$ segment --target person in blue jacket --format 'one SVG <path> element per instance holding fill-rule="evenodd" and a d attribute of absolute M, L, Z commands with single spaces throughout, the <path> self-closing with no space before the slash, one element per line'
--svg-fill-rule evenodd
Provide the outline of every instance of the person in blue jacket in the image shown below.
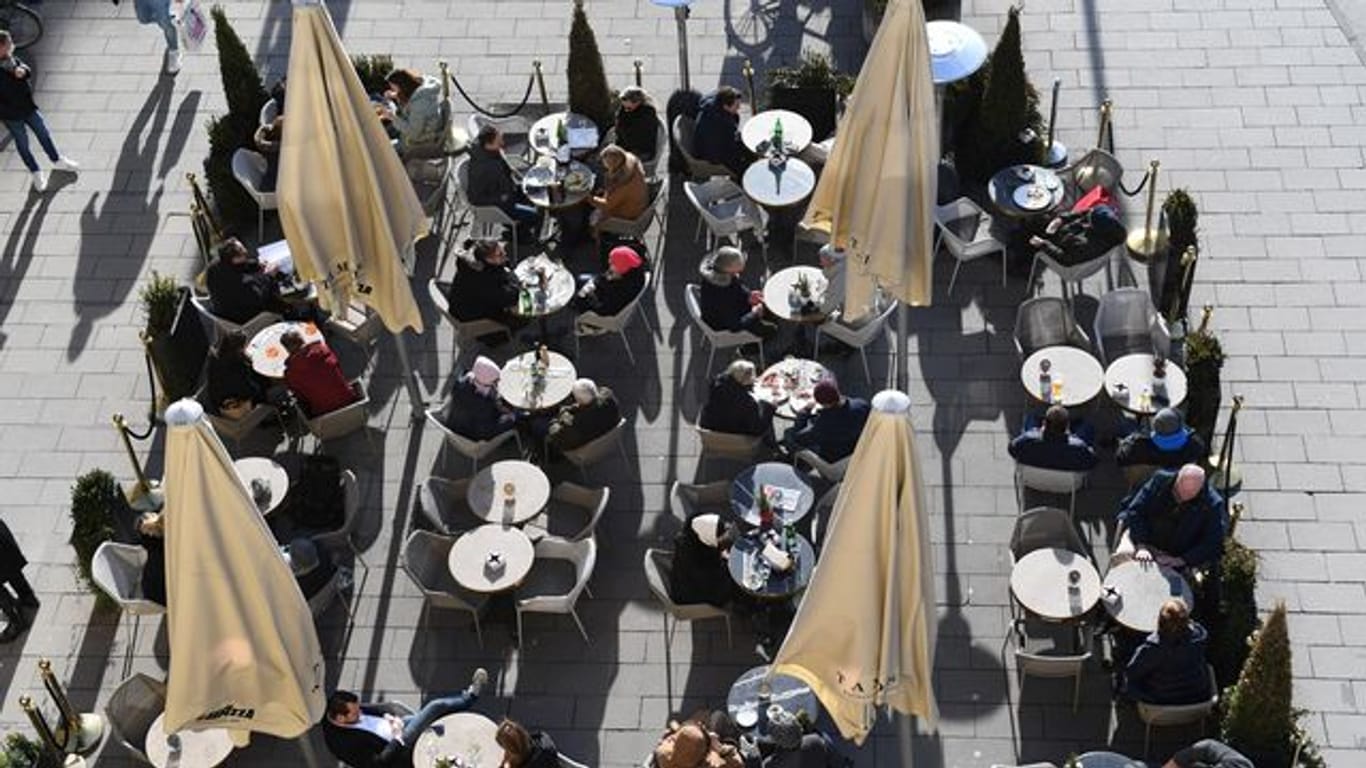
<path fill-rule="evenodd" d="M 1221 555 L 1228 522 L 1225 500 L 1208 483 L 1203 468 L 1188 463 L 1177 471 L 1163 470 L 1156 472 L 1126 501 L 1117 518 L 1123 532 L 1116 554 L 1117 558 L 1130 555 L 1139 560 L 1155 560 L 1161 565 L 1180 570 L 1200 568 L 1216 564 Z"/>
<path fill-rule="evenodd" d="M 725 166 L 738 178 L 756 158 L 742 141 L 739 124 L 739 115 L 743 99 L 739 91 L 732 86 L 722 86 L 715 92 L 703 98 L 697 119 L 693 143 L 693 153 L 696 158 Z"/>
<path fill-rule="evenodd" d="M 811 449 L 827 462 L 839 462 L 854 451 L 870 412 L 869 401 L 859 398 L 850 398 L 842 395 L 835 382 L 827 380 L 817 384 L 813 391 L 814 404 L 819 409 L 806 408 L 799 413 L 795 424 L 785 435 L 784 444 L 791 451 Z"/>
<path fill-rule="evenodd" d="M 1191 618 L 1187 607 L 1181 599 L 1168 599 L 1160 608 L 1157 631 L 1150 634 L 1137 648 L 1125 668 L 1123 693 L 1136 701 L 1161 705 L 1178 705 L 1193 704 L 1208 700 L 1211 695 L 1206 660 L 1207 630 Z"/>

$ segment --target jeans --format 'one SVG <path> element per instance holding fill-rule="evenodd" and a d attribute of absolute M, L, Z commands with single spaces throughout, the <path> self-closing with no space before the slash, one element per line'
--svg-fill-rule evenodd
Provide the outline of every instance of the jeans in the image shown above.
<path fill-rule="evenodd" d="M 411 747 L 416 744 L 418 737 L 436 721 L 445 716 L 470 709 L 478 698 L 477 694 L 463 693 L 431 700 L 415 714 L 404 719 L 403 736 L 403 743 Z"/>
<path fill-rule="evenodd" d="M 40 111 L 35 110 L 26 117 L 15 120 L 4 120 L 5 125 L 13 138 L 16 150 L 30 172 L 37 172 L 40 168 L 30 149 L 28 130 L 32 130 L 49 159 L 55 163 L 59 160 L 60 156 L 52 140 L 48 128 Z"/>
<path fill-rule="evenodd" d="M 179 34 L 172 15 L 171 0 L 135 0 L 135 10 L 138 21 L 143 24 L 155 23 L 162 29 L 169 50 L 176 51 L 179 47 Z"/>

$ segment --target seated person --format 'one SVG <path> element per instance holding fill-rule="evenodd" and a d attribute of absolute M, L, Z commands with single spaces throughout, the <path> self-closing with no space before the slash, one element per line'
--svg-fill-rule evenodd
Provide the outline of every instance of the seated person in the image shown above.
<path fill-rule="evenodd" d="M 397 149 L 401 156 L 438 155 L 444 143 L 447 117 L 442 108 L 442 83 L 438 78 L 424 75 L 414 69 L 397 69 L 386 76 L 387 89 L 383 95 L 393 106 L 390 116 L 391 124 L 398 134 Z"/>
<path fill-rule="evenodd" d="M 706 401 L 701 410 L 698 423 L 701 428 L 724 433 L 758 436 L 769 434 L 775 409 L 771 403 L 756 400 L 752 393 L 756 372 L 754 364 L 744 360 L 735 360 L 713 380 Z"/>
<path fill-rule="evenodd" d="M 658 122 L 657 111 L 651 97 L 643 88 L 632 86 L 622 90 L 619 95 L 619 106 L 614 119 L 615 144 L 639 158 L 642 162 L 653 160 L 657 155 Z"/>
<path fill-rule="evenodd" d="M 167 605 L 167 589 L 164 544 L 164 518 L 161 512 L 149 512 L 141 515 L 137 522 L 138 542 L 147 551 L 147 559 L 143 566 L 141 582 L 142 597 L 161 606 Z"/>
<path fill-rule="evenodd" d="M 581 378 L 575 382 L 572 388 L 572 402 L 561 407 L 549 427 L 547 441 L 551 448 L 562 452 L 580 447 L 608 433 L 620 423 L 621 415 L 617 400 L 609 388 L 597 386 L 591 379 Z"/>
<path fill-rule="evenodd" d="M 1163 768 L 1255 768 L 1252 761 L 1232 748 L 1214 739 L 1203 739 L 1177 752 L 1164 764 Z"/>
<path fill-rule="evenodd" d="M 499 366 L 486 356 L 480 356 L 475 359 L 470 371 L 454 385 L 444 418 L 445 425 L 455 433 L 472 440 L 481 441 L 489 440 L 515 427 L 516 421 L 515 415 L 502 404 L 498 394 L 497 387 L 501 374 Z"/>
<path fill-rule="evenodd" d="M 614 317 L 639 296 L 645 285 L 645 272 L 642 258 L 632 247 L 621 245 L 612 249 L 608 256 L 608 269 L 585 282 L 574 300 L 575 308 L 580 312 L 590 311 L 604 317 Z"/>
<path fill-rule="evenodd" d="M 524 227 L 522 232 L 535 240 L 535 226 L 539 221 L 539 215 L 535 207 L 528 201 L 514 172 L 503 152 L 505 142 L 503 134 L 495 125 L 484 125 L 468 149 L 468 186 L 465 191 L 466 198 L 471 205 L 497 207 Z"/>
<path fill-rule="evenodd" d="M 1132 433 L 1120 441 L 1115 452 L 1116 463 L 1121 467 L 1134 466 L 1150 466 L 1168 469 L 1176 469 L 1185 464 L 1202 464 L 1209 460 L 1208 449 L 1203 440 L 1185 425 L 1181 413 L 1173 408 L 1163 408 L 1152 418 L 1151 431 Z"/>
<path fill-rule="evenodd" d="M 292 329 L 281 335 L 281 344 L 288 354 L 285 364 L 285 384 L 308 416 L 314 417 L 333 412 L 358 400 L 358 395 L 344 374 L 334 352 L 321 340 L 305 344 L 303 337 L 298 331 Z"/>
<path fill-rule="evenodd" d="M 1093 449 L 1087 442 L 1070 431 L 1070 418 L 1067 409 L 1060 405 L 1053 405 L 1046 411 L 1042 428 L 1027 428 L 1012 440 L 1008 447 L 1009 455 L 1021 464 L 1038 468 L 1074 472 L 1089 471 L 1095 467 L 1097 460 Z"/>
<path fill-rule="evenodd" d="M 282 77 L 271 87 L 270 94 L 271 99 L 275 101 L 277 109 L 277 116 L 282 116 L 285 111 L 285 105 L 287 82 L 287 77 Z"/>
<path fill-rule="evenodd" d="M 452 315 L 458 320 L 464 322 L 492 320 L 514 328 L 525 324 L 525 320 L 514 313 L 521 295 L 522 284 L 511 267 L 505 247 L 499 240 L 466 240 L 464 246 L 469 255 L 457 257 L 457 269 L 447 298 Z"/>
<path fill-rule="evenodd" d="M 737 534 L 736 526 L 724 524 L 719 515 L 712 513 L 700 513 L 692 516 L 675 536 L 673 565 L 668 586 L 670 598 L 678 605 L 703 604 L 725 607 L 738 597 L 737 586 L 731 577 L 727 563 L 729 550 Z"/>
<path fill-rule="evenodd" d="M 264 378 L 254 370 L 246 353 L 247 338 L 241 331 L 226 333 L 208 356 L 207 371 L 207 408 L 216 415 L 232 419 L 243 418 L 255 405 L 267 402 L 267 384 Z"/>
<path fill-rule="evenodd" d="M 1178 705 L 1198 703 L 1210 699 L 1209 678 L 1206 663 L 1207 632 L 1199 623 L 1191 620 L 1187 606 L 1181 599 L 1170 599 L 1163 603 L 1159 613 L 1158 628 L 1139 645 L 1125 667 L 1122 692 L 1134 700 L 1159 705 Z"/>
<path fill-rule="evenodd" d="M 558 768 L 560 764 L 558 752 L 551 738 L 544 732 L 530 732 L 518 722 L 505 718 L 499 725 L 495 735 L 495 742 L 505 751 L 499 768 Z"/>
<path fill-rule="evenodd" d="M 793 453 L 802 449 L 811 449 L 827 462 L 835 463 L 851 455 L 855 448 L 870 413 L 870 405 L 866 399 L 843 397 L 835 382 L 827 380 L 817 384 L 813 392 L 814 401 L 807 404 L 799 414 L 793 427 L 789 428 L 782 442 Z"/>
<path fill-rule="evenodd" d="M 283 116 L 278 116 L 269 124 L 260 126 L 254 134 L 254 143 L 257 150 L 265 157 L 267 164 L 265 173 L 260 183 L 260 190 L 266 192 L 275 192 L 279 168 L 279 154 L 282 140 Z"/>
<path fill-rule="evenodd" d="M 802 723 L 803 719 L 785 711 L 770 719 L 766 735 L 759 740 L 759 751 L 764 756 L 760 765 L 764 768 L 837 768 L 843 765 L 843 760 L 835 751 L 826 737 L 818 732 L 807 732 Z"/>
<path fill-rule="evenodd" d="M 837 248 L 830 244 L 825 244 L 818 251 L 819 264 L 826 282 L 826 289 L 820 308 L 821 313 L 828 316 L 842 309 L 845 298 L 846 286 L 846 253 L 844 249 Z"/>
<path fill-rule="evenodd" d="M 322 724 L 325 744 L 334 757 L 355 768 L 372 768 L 411 765 L 411 751 L 421 733 L 442 717 L 471 709 L 488 678 L 487 672 L 479 667 L 474 673 L 469 687 L 462 693 L 431 700 L 412 716 L 400 717 L 388 713 L 377 707 L 361 707 L 357 694 L 344 690 L 337 690 L 328 699 L 325 717 Z"/>
<path fill-rule="evenodd" d="M 1197 465 L 1187 464 L 1178 471 L 1159 470 L 1126 500 L 1117 518 L 1123 534 L 1113 556 L 1118 560 L 1131 556 L 1140 560 L 1155 560 L 1160 564 L 1176 569 L 1199 568 L 1216 563 L 1222 552 L 1224 537 L 1228 525 L 1225 501 L 1207 482 L 1204 470 Z"/>
<path fill-rule="evenodd" d="M 288 558 L 291 569 L 306 601 L 310 600 L 325 588 L 337 571 L 335 564 L 325 548 L 317 546 L 311 538 L 297 537 L 289 541 Z"/>
<path fill-rule="evenodd" d="M 1103 256 L 1113 248 L 1125 242 L 1128 231 L 1119 218 L 1116 209 L 1107 204 L 1098 204 L 1088 209 L 1061 214 L 1050 221 L 1043 235 L 1030 236 L 1029 243 L 1058 263 L 1064 266 L 1074 266 Z"/>
<path fill-rule="evenodd" d="M 603 177 L 604 184 L 601 195 L 590 196 L 589 201 L 594 210 L 589 222 L 595 226 L 601 221 L 610 218 L 632 220 L 642 215 L 649 206 L 649 192 L 640 160 L 617 145 L 608 145 L 600 151 L 599 156 L 604 170 Z"/>
<path fill-rule="evenodd" d="M 747 331 L 766 338 L 777 332 L 777 326 L 766 320 L 762 292 L 749 290 L 740 276 L 746 266 L 746 257 L 742 249 L 724 245 L 702 263 L 700 270 L 701 278 L 699 304 L 703 321 L 717 331 Z"/>
<path fill-rule="evenodd" d="M 735 177 L 739 178 L 756 158 L 743 142 L 740 129 L 739 116 L 743 100 L 740 91 L 730 86 L 722 86 L 715 92 L 703 98 L 696 123 L 692 153 L 694 157 L 727 167 Z"/>
<path fill-rule="evenodd" d="M 251 257 L 246 247 L 236 238 L 230 238 L 218 245 L 216 258 L 209 264 L 206 274 L 206 285 L 215 315 L 239 325 L 247 323 L 261 312 L 283 313 L 278 287 L 272 269 L 265 269 L 258 260 Z"/>
<path fill-rule="evenodd" d="M 734 747 L 723 743 L 716 733 L 710 731 L 700 715 L 696 715 L 685 723 L 670 721 L 667 729 L 653 753 L 653 768 L 742 768 L 744 763 Z"/>

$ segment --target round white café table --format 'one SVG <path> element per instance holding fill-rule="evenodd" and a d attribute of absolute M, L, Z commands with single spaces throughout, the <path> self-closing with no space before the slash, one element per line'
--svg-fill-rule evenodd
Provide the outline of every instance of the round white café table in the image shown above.
<path fill-rule="evenodd" d="M 183 730 L 173 735 L 179 742 L 178 761 L 174 764 L 182 768 L 212 768 L 222 763 L 235 749 L 228 731 L 224 729 Z M 171 749 L 164 727 L 164 712 L 152 722 L 147 732 L 145 746 L 148 759 L 159 768 L 166 768 L 171 764 Z"/>
<path fill-rule="evenodd" d="M 551 198 L 551 186 L 556 180 L 555 161 L 549 158 L 544 158 L 529 170 L 523 176 L 522 189 L 529 202 L 538 207 L 552 211 L 557 211 L 577 206 L 590 196 L 597 176 L 588 165 L 578 161 L 569 161 L 565 178 L 560 180 L 565 186 L 557 188 L 564 193 Z"/>
<path fill-rule="evenodd" d="M 246 457 L 233 460 L 234 468 L 254 501 L 252 481 L 258 479 L 266 481 L 270 489 L 270 498 L 264 503 L 256 502 L 262 515 L 268 515 L 275 511 L 286 496 L 289 490 L 289 478 L 285 468 L 272 459 L 263 457 Z"/>
<path fill-rule="evenodd" d="M 744 123 L 741 130 L 741 138 L 746 147 L 757 154 L 767 154 L 774 127 L 777 121 L 781 120 L 783 127 L 783 141 L 786 153 L 794 155 L 804 151 L 813 138 L 813 130 L 806 118 L 794 112 L 778 109 L 772 109 L 755 114 Z"/>
<path fill-rule="evenodd" d="M 816 360 L 797 358 L 788 358 L 770 365 L 757 379 L 753 391 L 756 400 L 772 403 L 776 407 L 775 416 L 786 419 L 795 419 L 798 413 L 814 403 L 814 387 L 823 380 L 834 380 L 833 374 Z"/>
<path fill-rule="evenodd" d="M 459 757 L 469 768 L 498 768 L 502 761 L 503 751 L 496 741 L 497 725 L 490 719 L 475 712 L 460 712 L 441 717 L 419 736 L 412 751 L 413 768 L 435 768 L 438 758 Z"/>
<path fill-rule="evenodd" d="M 1043 619 L 1061 621 L 1078 618 L 1091 609 L 1101 596 L 1101 582 L 1099 574 L 1089 560 L 1077 553 L 1061 548 L 1042 548 L 1030 552 L 1016 562 L 1011 571 L 1010 584 L 1012 594 L 1026 610 Z M 1070 581 L 1074 571 L 1078 582 L 1074 585 Z"/>
<path fill-rule="evenodd" d="M 518 263 L 514 269 L 515 276 L 521 281 L 523 288 L 531 293 L 531 307 L 525 310 L 519 305 L 514 311 L 523 317 L 544 317 L 555 313 L 565 308 L 573 299 L 576 289 L 574 276 L 563 264 L 550 258 L 543 253 Z M 540 286 L 540 274 L 545 274 L 546 284 L 544 291 Z"/>
<path fill-rule="evenodd" d="M 1051 391 L 1045 396 L 1041 389 L 1041 362 L 1046 359 L 1050 362 L 1050 382 L 1062 380 L 1061 398 L 1055 403 L 1068 407 L 1074 407 L 1087 403 L 1099 394 L 1105 382 L 1105 372 L 1098 360 L 1085 350 L 1070 346 L 1052 346 L 1037 350 L 1029 356 L 1021 366 L 1020 377 L 1024 389 L 1035 401 L 1047 404 L 1055 404 Z"/>
<path fill-rule="evenodd" d="M 1156 630 L 1160 608 L 1165 601 L 1174 597 L 1181 598 L 1189 608 L 1194 606 L 1193 593 L 1189 585 L 1178 572 L 1151 561 L 1146 562 L 1132 559 L 1111 567 L 1106 575 L 1102 589 L 1102 601 L 1108 613 L 1119 623 L 1132 630 L 1146 634 Z"/>
<path fill-rule="evenodd" d="M 793 322 L 810 323 L 821 323 L 826 317 L 819 312 L 805 314 L 800 311 L 800 304 L 794 308 L 792 301 L 796 286 L 801 277 L 805 276 L 810 286 L 810 299 L 818 308 L 823 301 L 828 282 L 820 268 L 808 266 L 792 266 L 780 270 L 769 276 L 763 287 L 763 297 L 766 308 L 779 318 Z"/>
<path fill-rule="evenodd" d="M 498 391 L 503 400 L 515 408 L 531 411 L 548 410 L 570 397 L 577 372 L 574 366 L 566 356 L 548 350 L 549 364 L 543 378 L 538 381 L 533 375 L 537 353 L 534 349 L 511 359 L 503 366 L 498 384 Z"/>
<path fill-rule="evenodd" d="M 814 190 L 816 179 L 815 171 L 802 160 L 789 156 L 782 164 L 774 165 L 767 159 L 761 159 L 752 163 L 743 175 L 742 182 L 745 193 L 756 202 L 767 207 L 779 208 L 794 205 L 806 199 Z"/>
<path fill-rule="evenodd" d="M 480 526 L 460 536 L 451 547 L 448 559 L 448 567 L 457 584 L 472 591 L 486 594 L 500 592 L 516 587 L 528 575 L 534 561 L 534 547 L 527 535 L 519 528 L 492 523 Z M 490 555 L 499 555 L 503 564 L 500 569 L 489 567 Z"/>
<path fill-rule="evenodd" d="M 1105 389 L 1113 401 L 1124 410 L 1139 416 L 1153 415 L 1164 407 L 1177 407 L 1187 398 L 1188 384 L 1185 372 L 1168 358 L 1165 365 L 1166 402 L 1159 402 L 1152 392 L 1154 355 L 1146 353 L 1137 353 L 1121 357 L 1111 362 L 1105 372 Z"/>
<path fill-rule="evenodd" d="M 598 127 L 591 119 L 581 114 L 569 112 L 555 112 L 538 119 L 532 126 L 528 138 L 531 147 L 537 154 L 554 156 L 559 147 L 558 126 L 560 121 L 564 121 L 567 130 L 575 133 L 570 136 L 571 152 L 576 153 L 589 152 L 597 148 L 600 138 Z M 577 146 L 573 140 L 580 137 L 586 139 Z M 587 140 L 591 133 L 591 143 Z"/>
<path fill-rule="evenodd" d="M 551 490 L 549 479 L 540 468 L 529 462 L 518 460 L 506 460 L 493 463 L 480 470 L 471 481 L 467 490 L 467 500 L 473 514 L 486 522 L 507 525 L 515 525 L 523 523 L 539 514 L 549 501 Z"/>
<path fill-rule="evenodd" d="M 259 331 L 250 341 L 246 349 L 254 370 L 263 376 L 274 379 L 283 379 L 285 374 L 285 364 L 288 354 L 280 341 L 285 332 L 292 329 L 298 331 L 302 336 L 305 344 L 321 341 L 325 338 L 317 325 L 311 322 L 296 322 L 286 321 L 272 324 Z"/>

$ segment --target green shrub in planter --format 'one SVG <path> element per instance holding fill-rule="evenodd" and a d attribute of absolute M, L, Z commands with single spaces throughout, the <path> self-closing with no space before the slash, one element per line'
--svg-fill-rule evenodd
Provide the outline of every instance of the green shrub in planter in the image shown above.
<path fill-rule="evenodd" d="M 179 298 L 179 288 L 177 280 L 173 277 L 162 275 L 154 269 L 150 279 L 139 291 L 139 300 L 146 320 L 144 332 L 148 337 L 155 338 L 164 336 L 170 333 L 176 317 Z"/>
<path fill-rule="evenodd" d="M 1219 685 L 1225 687 L 1235 683 L 1248 653 L 1250 639 L 1257 626 L 1258 619 L 1255 592 L 1257 578 L 1258 558 L 1256 552 L 1245 546 L 1232 535 L 1225 540 L 1223 553 L 1220 563 L 1220 593 L 1218 615 L 1211 617 L 1211 640 L 1209 648 L 1209 662 L 1214 667 Z"/>
<path fill-rule="evenodd" d="M 1171 191 L 1163 201 L 1162 210 L 1168 232 L 1168 248 L 1164 256 L 1164 264 L 1161 270 L 1161 283 L 1158 287 L 1158 299 L 1157 309 L 1170 323 L 1181 318 L 1188 297 L 1181 296 L 1182 267 L 1181 260 L 1187 249 L 1193 246 L 1199 254 L 1198 229 L 1198 210 L 1193 199 L 1185 189 L 1178 188 Z"/>
<path fill-rule="evenodd" d="M 1212 448 L 1214 433 L 1221 401 L 1221 371 L 1225 358 L 1221 344 L 1216 336 L 1208 328 L 1211 309 L 1207 308 L 1199 328 L 1185 336 L 1183 358 L 1188 380 L 1188 395 L 1186 405 L 1186 421 Z"/>
<path fill-rule="evenodd" d="M 1298 751 L 1300 766 L 1322 765 L 1315 748 L 1298 723 L 1300 713 L 1292 705 L 1292 660 L 1285 604 L 1279 602 L 1256 634 L 1236 685 L 1226 693 L 1221 728 L 1222 740 L 1260 766 L 1290 766 Z M 1307 743 L 1309 749 L 1300 749 Z"/>
<path fill-rule="evenodd" d="M 247 229 L 256 216 L 255 204 L 234 178 L 231 171 L 231 159 L 237 148 L 252 148 L 261 108 L 269 98 L 258 71 L 245 46 L 231 25 L 222 7 L 215 5 L 211 10 L 221 78 L 228 107 L 228 114 L 211 119 L 207 125 L 210 142 L 210 154 L 205 163 L 205 173 L 210 195 L 224 225 L 230 229 Z"/>
<path fill-rule="evenodd" d="M 386 80 L 387 75 L 395 69 L 393 58 L 387 55 L 357 55 L 351 57 L 352 64 L 367 94 L 375 94 L 384 92 L 388 87 Z"/>
<path fill-rule="evenodd" d="M 768 71 L 766 77 L 768 84 L 768 107 L 776 109 L 786 109 L 801 115 L 811 124 L 813 140 L 821 141 L 834 132 L 836 122 L 837 100 L 848 96 L 853 90 L 855 78 L 837 70 L 828 56 L 813 52 L 805 52 L 797 66 L 776 68 Z"/>
<path fill-rule="evenodd" d="M 40 768 L 42 764 L 42 749 L 39 743 L 18 732 L 11 732 L 5 738 L 3 746 L 0 750 L 0 768 Z"/>
<path fill-rule="evenodd" d="M 72 532 L 69 540 L 76 552 L 78 572 L 82 583 L 103 600 L 109 599 L 94 585 L 90 569 L 93 556 L 100 544 L 115 538 L 112 511 L 112 506 L 116 501 L 116 494 L 122 493 L 113 475 L 104 470 L 96 469 L 79 476 L 72 488 L 71 503 Z"/>
<path fill-rule="evenodd" d="M 986 65 L 985 85 L 976 118 L 962 131 L 955 147 L 955 165 L 962 178 L 984 183 L 998 170 L 1016 164 L 1041 162 L 1043 157 L 1043 122 L 1039 109 L 1039 95 L 1026 75 L 1022 47 L 1018 7 L 1010 7 L 1008 21 Z M 1027 132 L 1032 132 L 1033 139 L 1025 141 Z"/>
<path fill-rule="evenodd" d="M 582 7 L 582 0 L 575 0 L 569 39 L 569 54 L 567 63 L 568 83 L 568 104 L 570 111 L 591 118 L 604 133 L 613 123 L 615 108 L 615 96 L 608 84 L 601 55 L 596 40 L 595 34 Z"/>

